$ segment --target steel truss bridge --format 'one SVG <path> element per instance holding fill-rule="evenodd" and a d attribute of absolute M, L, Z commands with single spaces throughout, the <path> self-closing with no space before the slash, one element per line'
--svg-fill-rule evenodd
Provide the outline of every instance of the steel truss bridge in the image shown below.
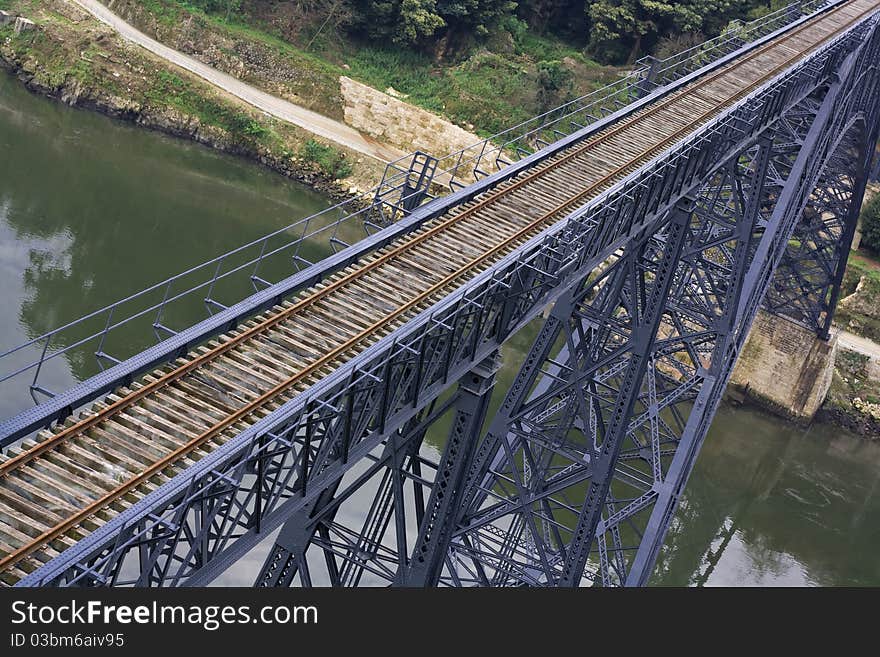
<path fill-rule="evenodd" d="M 518 586 L 644 585 L 756 312 L 761 307 L 799 323 L 827 340 L 880 127 L 880 1 L 841 2 L 798 2 L 667 60 L 643 59 L 633 73 L 608 87 L 440 160 L 420 152 L 389 166 L 382 184 L 365 197 L 299 222 L 0 355 L 0 386 L 23 380 L 37 404 L 0 424 L 0 579 L 21 586 L 206 585 L 277 530 L 256 585 Z M 502 346 L 525 326 L 538 323 L 537 335 L 507 392 L 494 390 Z M 102 370 L 64 392 L 50 391 L 41 376 L 86 348 Z M 198 297 L 209 316 L 189 328 L 172 329 L 175 308 Z M 142 321 L 157 341 L 124 354 L 116 336 Z M 309 260 L 306 246 L 324 242 L 330 255 Z M 438 452 L 425 439 L 442 428 L 448 435 Z M 240 278 L 252 286 L 250 295 L 231 284 Z M 219 301 L 237 289 L 236 303 Z M 491 414 L 493 392 L 501 405 Z"/>

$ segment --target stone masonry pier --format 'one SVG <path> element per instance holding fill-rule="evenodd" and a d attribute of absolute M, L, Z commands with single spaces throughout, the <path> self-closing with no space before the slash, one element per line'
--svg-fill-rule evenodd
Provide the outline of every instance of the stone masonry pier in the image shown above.
<path fill-rule="evenodd" d="M 728 387 L 729 394 L 735 398 L 746 398 L 798 423 L 809 423 L 823 403 L 831 384 L 837 347 L 836 332 L 827 342 L 817 338 L 813 332 L 786 319 L 760 310 L 755 318 L 750 335 L 737 362 Z"/>

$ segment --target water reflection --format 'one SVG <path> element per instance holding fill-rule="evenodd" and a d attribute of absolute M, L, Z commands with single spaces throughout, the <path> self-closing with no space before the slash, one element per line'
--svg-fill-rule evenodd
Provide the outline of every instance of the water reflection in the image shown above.
<path fill-rule="evenodd" d="M 325 197 L 259 167 L 196 145 L 150 132 L 92 113 L 74 110 L 29 94 L 12 78 L 0 74 L 0 205 L 0 308 L 0 350 L 14 346 L 196 264 L 328 206 Z M 92 348 L 71 354 L 66 363 L 54 362 L 40 378 L 48 388 L 61 389 L 98 371 Z M 149 320 L 118 333 L 105 349 L 122 353 L 154 343 Z M 164 322 L 180 329 L 207 315 L 199 299 L 195 304 L 174 306 Z M 4 390 L 0 390 L 0 416 L 7 416 L 30 402 L 26 392 Z M 294 271 L 289 259 L 274 271 L 261 272 L 265 277 L 276 281 Z M 228 303 L 248 290 L 246 281 L 237 287 L 218 291 Z M 312 245 L 307 256 L 322 257 L 330 248 Z M 38 353 L 22 354 L 22 363 Z"/>
<path fill-rule="evenodd" d="M 880 497 L 877 492 L 880 475 L 880 445 L 819 424 L 803 431 L 762 413 L 722 407 L 715 420 L 668 535 L 653 580 L 653 584 L 684 585 L 877 585 L 880 581 L 880 559 L 875 548 L 880 542 Z"/>

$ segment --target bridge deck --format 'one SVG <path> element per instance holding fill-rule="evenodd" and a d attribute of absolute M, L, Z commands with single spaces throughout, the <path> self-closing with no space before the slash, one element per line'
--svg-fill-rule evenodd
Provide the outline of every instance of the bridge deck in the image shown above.
<path fill-rule="evenodd" d="M 57 430 L 47 430 L 10 451 L 0 463 L 0 581 L 13 584 L 142 497 L 433 304 L 574 209 L 629 174 L 808 53 L 880 7 L 880 0 L 854 0 L 808 21 L 484 193 L 258 317 L 86 409 Z"/>

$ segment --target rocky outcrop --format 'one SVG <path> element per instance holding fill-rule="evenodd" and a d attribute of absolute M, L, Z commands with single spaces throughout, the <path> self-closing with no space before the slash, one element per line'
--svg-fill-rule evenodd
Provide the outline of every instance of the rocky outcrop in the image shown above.
<path fill-rule="evenodd" d="M 817 413 L 816 420 L 821 422 L 830 424 L 841 427 L 853 433 L 876 441 L 880 435 L 880 420 L 875 419 L 864 416 L 858 416 L 836 408 L 823 408 Z"/>
<path fill-rule="evenodd" d="M 877 301 L 878 297 L 878 285 L 871 280 L 869 276 L 863 274 L 860 279 L 854 292 L 839 301 L 840 307 L 849 312 L 858 314 L 871 319 L 880 320 L 880 305 Z"/>
<path fill-rule="evenodd" d="M 20 16 L 15 19 L 14 26 L 14 34 L 21 34 L 25 32 L 29 32 L 35 30 L 35 23 L 29 19 Z"/>
<path fill-rule="evenodd" d="M 866 269 L 862 270 L 856 269 L 855 262 L 852 268 L 859 277 L 857 284 L 853 292 L 839 301 L 836 313 L 835 322 L 847 331 L 874 341 L 880 344 L 880 297 L 880 278 L 876 272 Z"/>
<path fill-rule="evenodd" d="M 832 423 L 874 440 L 880 440 L 880 357 L 873 348 L 866 344 L 854 344 L 849 336 L 846 343 L 841 340 L 841 347 L 835 360 L 833 380 L 827 399 L 817 415 L 818 420 Z"/>

